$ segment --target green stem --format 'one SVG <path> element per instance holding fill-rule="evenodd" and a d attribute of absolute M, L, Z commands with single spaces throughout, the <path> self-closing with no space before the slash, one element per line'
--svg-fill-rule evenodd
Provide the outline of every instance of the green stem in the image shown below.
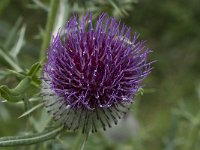
<path fill-rule="evenodd" d="M 46 27 L 46 30 L 43 38 L 43 42 L 41 48 L 40 58 L 43 59 L 45 56 L 47 47 L 48 47 L 51 37 L 50 31 L 51 32 L 52 32 L 54 25 L 55 21 L 58 8 L 59 4 L 59 0 L 51 0 L 50 9 L 48 15 Z"/>

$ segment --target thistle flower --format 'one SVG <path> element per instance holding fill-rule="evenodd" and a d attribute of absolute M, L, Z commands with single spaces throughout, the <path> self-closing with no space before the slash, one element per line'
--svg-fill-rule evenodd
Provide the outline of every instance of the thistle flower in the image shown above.
<path fill-rule="evenodd" d="M 96 132 L 98 128 L 103 128 L 105 131 L 107 127 L 111 127 L 113 123 L 117 124 L 118 120 L 126 113 L 129 107 L 134 100 L 134 96 L 142 86 L 143 79 L 149 74 L 151 69 L 150 64 L 147 60 L 147 57 L 150 51 L 144 47 L 144 41 L 138 41 L 138 36 L 136 33 L 131 37 L 131 29 L 125 25 L 116 21 L 116 18 L 111 18 L 104 14 L 100 15 L 96 23 L 93 25 L 92 18 L 92 14 L 88 14 L 79 19 L 75 16 L 68 21 L 65 28 L 59 31 L 50 44 L 48 54 L 48 58 L 43 70 L 43 78 L 42 89 L 44 101 L 46 108 L 55 120 L 63 124 L 70 130 L 74 130 L 81 129 L 83 133 L 91 131 Z"/>

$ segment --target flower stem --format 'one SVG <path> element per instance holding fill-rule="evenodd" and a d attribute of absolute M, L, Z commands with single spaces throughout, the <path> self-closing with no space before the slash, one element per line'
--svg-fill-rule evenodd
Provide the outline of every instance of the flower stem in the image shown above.
<path fill-rule="evenodd" d="M 89 132 L 84 134 L 81 132 L 80 131 L 77 135 L 77 137 L 71 148 L 71 150 L 78 150 L 81 149 L 79 150 L 84 150 L 84 148 L 88 138 Z M 83 135 L 84 137 L 84 139 L 82 137 Z M 83 140 L 83 141 L 82 143 L 82 138 Z"/>
<path fill-rule="evenodd" d="M 49 44 L 51 38 L 51 34 L 50 33 L 53 29 L 55 21 L 58 8 L 59 4 L 59 1 L 61 0 L 51 0 L 50 9 L 48 15 L 46 27 L 45 32 L 43 39 L 43 42 L 41 48 L 40 58 L 43 59 L 46 53 L 46 50 Z"/>
<path fill-rule="evenodd" d="M 87 133 L 83 136 L 85 136 L 84 139 L 84 141 L 83 142 L 80 150 L 84 150 L 85 145 L 89 135 L 89 133 Z"/>

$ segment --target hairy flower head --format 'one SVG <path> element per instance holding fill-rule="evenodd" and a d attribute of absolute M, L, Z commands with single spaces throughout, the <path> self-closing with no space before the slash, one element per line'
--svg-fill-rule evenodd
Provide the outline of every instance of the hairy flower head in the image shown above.
<path fill-rule="evenodd" d="M 138 35 L 135 33 L 132 37 L 130 28 L 116 20 L 116 18 L 111 18 L 104 14 L 100 15 L 96 23 L 93 23 L 92 14 L 88 14 L 79 19 L 75 16 L 68 21 L 65 28 L 61 30 L 54 36 L 49 48 L 47 61 L 43 70 L 43 86 L 42 91 L 44 94 L 44 102 L 47 109 L 56 121 L 57 120 L 63 124 L 70 130 L 76 130 L 81 128 L 83 132 L 96 132 L 99 127 L 103 127 L 104 130 L 112 125 L 113 121 L 116 125 L 119 118 L 126 113 L 130 105 L 134 100 L 134 96 L 142 86 L 142 81 L 149 73 L 151 69 L 150 64 L 147 60 L 147 57 L 150 51 L 144 47 L 144 41 L 138 41 Z"/>

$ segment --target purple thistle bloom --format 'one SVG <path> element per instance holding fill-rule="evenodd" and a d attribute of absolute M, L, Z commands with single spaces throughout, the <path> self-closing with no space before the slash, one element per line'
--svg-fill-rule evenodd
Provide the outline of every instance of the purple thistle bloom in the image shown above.
<path fill-rule="evenodd" d="M 126 113 L 130 105 L 133 101 L 134 96 L 142 86 L 141 82 L 151 71 L 150 63 L 146 61 L 150 50 L 146 49 L 143 41 L 137 41 L 138 35 L 135 33 L 131 38 L 131 29 L 123 24 L 116 21 L 116 18 L 111 18 L 104 14 L 100 15 L 95 25 L 92 23 L 92 14 L 87 14 L 79 20 L 75 16 L 68 21 L 64 30 L 60 30 L 53 39 L 49 48 L 48 55 L 48 59 L 43 70 L 43 86 L 42 91 L 44 94 L 44 102 L 47 109 L 56 121 L 57 120 L 63 124 L 70 130 L 76 130 L 81 128 L 83 132 L 96 132 L 99 127 L 103 127 L 104 130 L 112 125 L 113 122 L 117 124 L 118 119 Z"/>

